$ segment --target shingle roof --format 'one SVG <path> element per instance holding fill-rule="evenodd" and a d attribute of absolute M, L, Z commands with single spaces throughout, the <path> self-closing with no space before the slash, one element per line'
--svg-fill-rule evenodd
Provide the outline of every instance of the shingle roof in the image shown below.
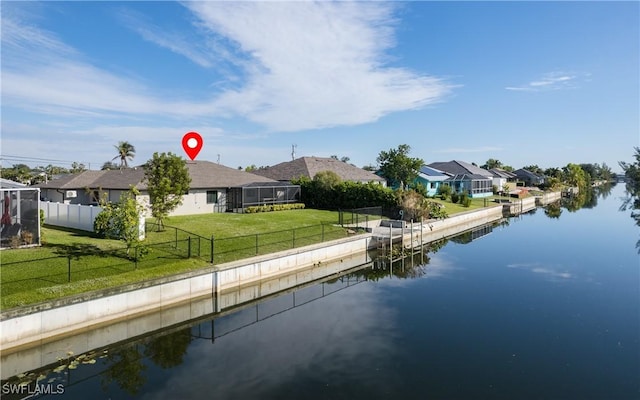
<path fill-rule="evenodd" d="M 485 177 L 493 177 L 492 173 L 486 170 L 465 162 L 457 160 L 454 160 L 446 162 L 436 162 L 426 165 L 428 166 L 454 175 L 457 174 L 472 174 L 481 175 Z"/>
<path fill-rule="evenodd" d="M 132 185 L 141 190 L 145 190 L 148 186 L 144 182 L 144 169 L 140 167 L 120 170 L 86 171 L 78 174 L 68 175 L 56 180 L 51 180 L 47 183 L 41 183 L 33 186 L 42 188 L 61 189 L 73 189 L 94 188 L 127 190 Z M 194 189 L 203 188 L 215 188 L 236 187 L 258 182 L 266 183 L 275 182 L 274 180 L 207 161 L 187 161 L 187 167 L 192 180 L 190 187 Z"/>
<path fill-rule="evenodd" d="M 273 182 L 274 180 L 266 177 L 236 169 L 227 167 L 222 165 L 207 161 L 187 161 L 187 165 L 192 181 L 190 186 L 193 188 L 232 187 L 244 186 L 251 183 L 260 182 Z"/>
<path fill-rule="evenodd" d="M 488 170 L 495 176 L 499 178 L 504 178 L 508 179 L 515 178 L 517 174 L 498 168 Z"/>
<path fill-rule="evenodd" d="M 464 173 L 462 174 L 457 174 L 446 179 L 446 181 L 452 181 L 471 180 L 488 180 L 492 178 L 477 174 L 472 174 Z"/>
<path fill-rule="evenodd" d="M 521 178 L 538 179 L 543 179 L 544 177 L 543 175 L 537 174 L 526 169 L 521 168 L 515 171 L 514 170 L 514 174 Z"/>
<path fill-rule="evenodd" d="M 254 171 L 253 173 L 273 179 L 281 181 L 288 181 L 303 176 L 313 178 L 318 172 L 325 171 L 333 171 L 342 179 L 348 181 L 367 181 L 384 182 L 385 179 L 370 172 L 333 158 L 311 157 L 301 157 L 297 159 Z"/>

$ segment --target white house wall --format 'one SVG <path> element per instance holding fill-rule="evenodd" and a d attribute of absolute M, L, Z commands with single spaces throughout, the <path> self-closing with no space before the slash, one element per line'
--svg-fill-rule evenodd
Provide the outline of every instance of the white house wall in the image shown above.
<path fill-rule="evenodd" d="M 182 204 L 177 207 L 169 216 L 191 215 L 196 214 L 203 214 L 226 211 L 226 190 L 217 190 L 218 194 L 218 202 L 214 204 L 207 204 L 207 191 L 216 190 L 216 189 L 191 189 L 188 194 L 183 196 Z M 149 205 L 149 196 L 146 192 L 142 192 L 142 194 L 137 196 L 138 203 L 144 207 L 145 211 L 145 217 L 151 217 L 151 211 Z"/>

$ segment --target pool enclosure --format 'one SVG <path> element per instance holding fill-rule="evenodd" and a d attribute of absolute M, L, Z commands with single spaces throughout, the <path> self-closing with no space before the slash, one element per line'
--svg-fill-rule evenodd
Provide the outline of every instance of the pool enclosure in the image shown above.
<path fill-rule="evenodd" d="M 40 213 L 39 209 L 40 197 L 40 188 L 0 188 L 0 202 L 2 214 L 0 221 L 0 248 L 15 248 L 40 245 Z"/>
<path fill-rule="evenodd" d="M 295 203 L 300 201 L 300 186 L 296 185 L 286 184 L 282 182 L 257 182 L 239 187 L 228 188 L 226 202 L 227 212 L 243 212 L 247 207 L 254 206 Z"/>

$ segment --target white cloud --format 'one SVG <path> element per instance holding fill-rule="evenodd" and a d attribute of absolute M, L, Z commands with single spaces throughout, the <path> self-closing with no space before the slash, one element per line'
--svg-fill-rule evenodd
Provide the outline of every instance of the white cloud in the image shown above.
<path fill-rule="evenodd" d="M 517 91 L 525 91 L 534 92 L 577 88 L 580 81 L 584 81 L 589 75 L 584 73 L 569 73 L 558 71 L 547 73 L 540 78 L 523 85 L 517 86 L 511 86 L 505 87 L 506 90 Z"/>
<path fill-rule="evenodd" d="M 92 64 L 86 56 L 64 43 L 55 34 L 3 15 L 3 105 L 39 114 L 111 120 L 118 119 L 153 121 L 170 118 L 182 121 L 186 119 L 242 118 L 266 127 L 272 131 L 293 131 L 369 123 L 393 112 L 417 109 L 442 100 L 451 90 L 452 86 L 438 78 L 414 72 L 405 68 L 388 66 L 386 51 L 394 45 L 394 6 L 388 3 L 326 2 L 240 2 L 236 3 L 198 2 L 185 5 L 197 18 L 199 43 L 189 43 L 190 37 L 177 32 L 163 32 L 164 28 L 144 22 L 135 29 L 144 39 L 187 57 L 200 66 L 209 67 L 218 58 L 237 69 L 234 77 L 243 76 L 246 80 L 234 83 L 235 89 L 213 86 L 207 81 L 199 93 L 183 93 L 184 98 L 168 96 L 164 87 L 152 87 L 134 77 L 138 72 L 132 70 L 130 75 L 117 74 Z M 134 25 L 138 17 L 131 13 L 127 24 Z"/>
<path fill-rule="evenodd" d="M 212 54 L 204 47 L 197 42 L 194 37 L 190 37 L 183 32 L 169 31 L 147 21 L 144 17 L 137 13 L 129 11 L 120 14 L 120 18 L 126 27 L 136 32 L 145 40 L 168 49 L 174 53 L 182 55 L 201 67 L 209 68 L 213 66 L 214 58 Z"/>

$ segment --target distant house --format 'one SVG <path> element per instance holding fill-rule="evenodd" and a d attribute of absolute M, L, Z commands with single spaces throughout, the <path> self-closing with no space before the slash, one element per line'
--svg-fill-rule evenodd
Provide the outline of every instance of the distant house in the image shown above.
<path fill-rule="evenodd" d="M 444 172 L 434 168 L 425 165 L 421 167 L 416 178 L 415 183 L 423 184 L 427 191 L 427 195 L 432 196 L 436 195 L 440 187 L 444 181 L 451 177 L 450 175 Z"/>
<path fill-rule="evenodd" d="M 504 185 L 508 183 L 517 181 L 517 176 L 513 173 L 499 168 L 489 169 L 493 176 L 493 184 L 501 191 Z M 515 187 L 515 183 L 514 185 L 509 185 Z"/>
<path fill-rule="evenodd" d="M 276 165 L 252 171 L 252 173 L 258 175 L 282 182 L 287 182 L 302 177 L 307 177 L 312 179 L 318 173 L 324 171 L 331 171 L 337 174 L 342 180 L 347 181 L 366 183 L 371 182 L 377 183 L 386 186 L 386 180 L 383 178 L 363 169 L 333 158 L 313 157 L 301 157 L 294 160 L 277 164 Z"/>
<path fill-rule="evenodd" d="M 444 172 L 450 176 L 441 183 L 451 186 L 453 191 L 460 192 L 467 191 L 472 198 L 487 197 L 493 195 L 492 187 L 493 181 L 493 174 L 489 171 L 465 162 L 456 160 L 445 162 L 436 162 L 426 165 L 429 167 Z"/>
<path fill-rule="evenodd" d="M 256 205 L 298 202 L 300 187 L 206 161 L 187 161 L 187 166 L 192 180 L 189 191 L 184 194 L 182 203 L 170 215 L 186 215 L 228 211 L 241 212 L 248 206 Z M 123 193 L 134 187 L 141 191 L 137 199 L 142 204 L 148 205 L 149 197 L 142 167 L 119 170 L 86 171 L 35 185 L 40 188 L 42 200 L 74 204 L 97 205 L 101 199 L 110 202 L 117 202 Z"/>
<path fill-rule="evenodd" d="M 544 184 L 545 178 L 543 175 L 537 174 L 525 169 L 521 169 L 515 170 L 514 173 L 518 179 L 524 182 L 526 186 L 536 186 Z"/>

